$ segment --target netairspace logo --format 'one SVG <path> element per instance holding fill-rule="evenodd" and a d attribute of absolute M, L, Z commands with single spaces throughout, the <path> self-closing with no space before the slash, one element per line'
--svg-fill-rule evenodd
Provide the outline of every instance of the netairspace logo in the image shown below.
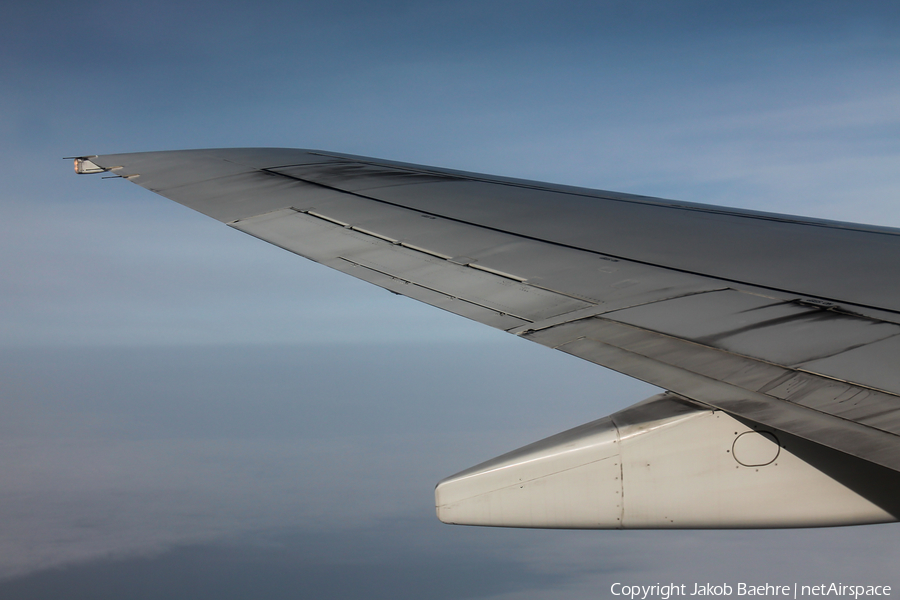
<path fill-rule="evenodd" d="M 633 600 L 646 600 L 650 599 L 667 600 L 674 597 L 689 596 L 734 596 L 779 597 L 794 598 L 828 596 L 852 598 L 856 600 L 862 597 L 886 597 L 891 595 L 891 586 L 881 585 L 866 585 L 835 583 L 825 583 L 816 585 L 786 584 L 750 584 L 742 582 L 734 584 L 722 583 L 667 584 L 635 585 L 617 582 L 611 585 L 610 591 L 613 596 L 624 597 Z"/>

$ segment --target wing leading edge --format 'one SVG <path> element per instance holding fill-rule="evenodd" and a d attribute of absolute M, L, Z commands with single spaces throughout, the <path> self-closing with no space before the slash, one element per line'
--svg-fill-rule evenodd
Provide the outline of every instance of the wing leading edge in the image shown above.
<path fill-rule="evenodd" d="M 699 433 L 728 445 L 708 419 L 671 417 L 673 403 L 729 423 L 731 443 L 750 431 L 760 436 L 758 446 L 780 449 L 780 477 L 804 484 L 818 498 L 848 496 L 816 517 L 803 520 L 785 508 L 754 518 L 741 506 L 698 521 L 701 503 L 688 498 L 683 507 L 623 504 L 624 487 L 609 519 L 559 501 L 562 497 L 588 498 L 611 491 L 585 491 L 577 469 L 550 461 L 560 450 L 550 443 L 547 457 L 522 459 L 528 465 L 545 464 L 551 471 L 522 475 L 531 487 L 496 478 L 496 468 L 487 463 L 446 480 L 438 486 L 438 515 L 447 522 L 495 525 L 570 527 L 718 527 L 827 525 L 894 520 L 899 513 L 897 473 L 900 469 L 900 375 L 895 367 L 900 348 L 900 284 L 888 274 L 900 272 L 900 230 L 809 219 L 502 178 L 340 154 L 288 149 L 229 149 L 94 156 L 76 160 L 77 172 L 109 171 L 261 239 L 374 284 L 654 384 L 677 394 L 649 403 L 656 408 L 618 416 L 628 426 L 605 429 L 619 447 L 648 449 L 646 431 L 689 432 L 676 435 L 657 433 L 669 444 L 654 451 L 668 453 Z M 809 505 L 803 493 L 783 498 L 783 480 L 736 483 L 718 474 L 701 494 L 719 505 L 738 489 L 761 489 L 781 507 Z M 602 444 L 588 443 L 586 464 L 627 465 L 627 460 Z M 663 469 L 674 482 L 670 497 L 678 497 L 685 481 L 698 482 L 698 474 L 669 466 Z M 713 449 L 696 448 L 680 460 L 699 464 Z M 726 471 L 748 469 L 730 448 Z M 878 469 L 879 477 L 859 479 L 860 469 Z M 520 472 L 514 461 L 500 469 L 505 473 Z M 634 472 L 611 487 L 641 478 Z M 842 492 L 822 492 L 836 480 Z M 629 489 L 631 499 L 647 496 Z M 836 467 L 854 460 L 855 468 Z"/>

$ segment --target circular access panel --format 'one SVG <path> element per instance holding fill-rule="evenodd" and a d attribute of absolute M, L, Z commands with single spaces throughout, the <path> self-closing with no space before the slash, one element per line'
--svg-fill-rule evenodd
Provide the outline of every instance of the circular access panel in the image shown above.
<path fill-rule="evenodd" d="M 767 432 L 748 431 L 741 434 L 735 439 L 732 449 L 732 454 L 736 461 L 744 466 L 751 467 L 765 466 L 773 462 L 778 456 L 780 452 L 780 445 L 777 438 L 773 433 Z"/>

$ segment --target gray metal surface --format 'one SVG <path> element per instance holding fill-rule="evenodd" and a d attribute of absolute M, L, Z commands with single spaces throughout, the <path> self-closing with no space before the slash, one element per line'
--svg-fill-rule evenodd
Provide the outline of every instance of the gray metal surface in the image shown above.
<path fill-rule="evenodd" d="M 892 337 L 882 341 L 850 349 L 844 352 L 801 365 L 804 370 L 852 382 L 861 383 L 871 387 L 889 391 L 900 395 L 900 367 L 896 360 L 900 355 L 900 338 Z"/>
<path fill-rule="evenodd" d="M 269 242 L 385 288 L 648 381 L 689 398 L 894 469 L 900 468 L 900 384 L 895 369 L 900 352 L 900 282 L 882 274 L 900 272 L 900 234 L 897 230 L 792 217 L 500 178 L 365 158 L 289 149 L 237 149 L 91 156 L 92 163 Z"/>
<path fill-rule="evenodd" d="M 789 432 L 800 437 L 894 469 L 900 469 L 900 404 L 894 395 L 874 392 L 847 384 L 838 384 L 830 379 L 730 353 L 599 317 L 594 317 L 528 334 L 527 338 L 640 379 L 733 414 Z M 845 400 L 861 392 L 867 393 L 865 399 L 856 405 Z"/>
<path fill-rule="evenodd" d="M 732 290 L 688 296 L 614 312 L 606 316 L 611 319 L 738 354 L 790 366 L 834 355 L 850 349 L 900 334 L 900 325 L 892 324 L 829 311 L 813 306 L 781 301 Z"/>

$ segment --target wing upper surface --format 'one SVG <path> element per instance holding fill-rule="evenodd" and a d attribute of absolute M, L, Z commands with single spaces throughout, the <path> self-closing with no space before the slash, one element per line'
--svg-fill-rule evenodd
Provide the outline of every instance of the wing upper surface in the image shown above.
<path fill-rule="evenodd" d="M 892 274 L 900 272 L 900 232 L 892 229 L 822 221 L 515 180 L 343 155 L 287 149 L 239 149 L 98 156 L 90 160 L 147 188 L 218 219 L 239 230 L 385 288 L 617 370 L 702 402 L 895 469 L 900 469 L 900 378 L 895 367 L 900 350 L 900 289 Z"/>

